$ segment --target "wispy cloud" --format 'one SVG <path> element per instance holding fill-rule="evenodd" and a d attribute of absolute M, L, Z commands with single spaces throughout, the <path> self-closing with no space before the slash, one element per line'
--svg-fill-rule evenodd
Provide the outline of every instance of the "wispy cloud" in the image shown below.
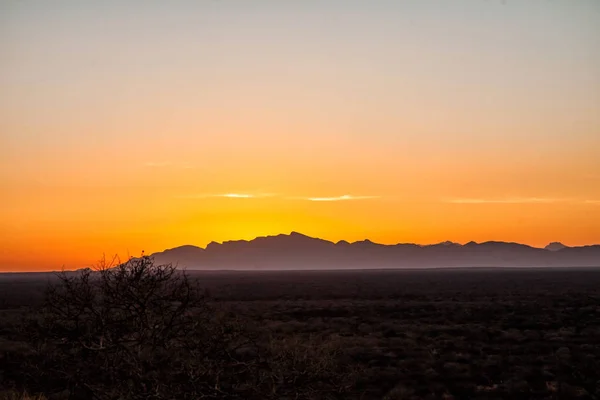
<path fill-rule="evenodd" d="M 374 199 L 381 197 L 379 196 L 362 196 L 344 195 L 339 196 L 327 197 L 304 197 L 300 199 L 316 202 L 324 202 L 345 201 L 359 200 Z"/>
<path fill-rule="evenodd" d="M 178 198 L 189 199 L 221 198 L 240 199 L 254 199 L 272 197 L 280 196 L 275 193 L 253 193 L 233 192 L 231 193 L 209 194 L 210 193 L 187 194 L 175 196 Z M 342 196 L 322 197 L 283 197 L 284 199 L 295 200 L 301 200 L 317 202 L 353 201 L 354 200 L 363 200 L 380 198 L 380 196 L 366 196 L 340 195 Z"/>
<path fill-rule="evenodd" d="M 587 204 L 589 204 L 600 205 L 600 200 L 585 200 L 584 202 Z"/>
<path fill-rule="evenodd" d="M 273 193 L 227 193 L 223 194 L 217 195 L 219 197 L 232 198 L 241 199 L 256 198 L 260 198 L 273 197 L 277 195 Z"/>
<path fill-rule="evenodd" d="M 252 198 L 256 196 L 251 194 L 235 193 L 229 193 L 221 195 L 222 197 L 233 198 Z"/>
<path fill-rule="evenodd" d="M 530 197 L 510 197 L 508 198 L 459 198 L 445 199 L 445 202 L 457 204 L 545 204 L 568 203 L 586 203 L 595 204 L 596 200 L 579 200 L 563 198 Z"/>

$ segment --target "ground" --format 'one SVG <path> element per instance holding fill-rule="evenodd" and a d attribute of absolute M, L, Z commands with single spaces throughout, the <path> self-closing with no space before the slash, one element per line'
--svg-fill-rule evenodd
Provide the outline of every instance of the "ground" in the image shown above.
<path fill-rule="evenodd" d="M 600 397 L 600 269 L 574 269 L 483 269 L 374 271 L 214 272 L 190 272 L 209 292 L 215 305 L 234 312 L 265 335 L 310 343 L 314 347 L 334 347 L 340 351 L 336 355 L 344 365 L 352 365 L 359 371 L 350 394 L 344 396 L 350 399 L 409 399 L 413 398 L 480 399 L 540 399 L 569 398 L 592 399 Z M 0 283 L 0 387 L 3 375 L 9 374 L 2 362 L 13 352 L 27 348 L 14 337 L 14 325 L 28 309 L 41 301 L 41 291 L 46 285 L 45 276 L 29 277 L 1 275 Z"/>

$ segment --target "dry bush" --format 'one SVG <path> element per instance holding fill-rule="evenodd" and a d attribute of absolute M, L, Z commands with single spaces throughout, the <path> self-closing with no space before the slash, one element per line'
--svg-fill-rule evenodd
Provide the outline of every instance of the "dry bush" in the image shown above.
<path fill-rule="evenodd" d="M 265 391 L 272 398 L 280 399 L 284 398 L 297 399 L 326 399 L 342 397 L 353 390 L 353 386 L 361 373 L 361 369 L 352 369 L 340 365 L 340 357 L 342 350 L 341 342 L 334 337 L 330 337 L 325 341 L 316 337 L 304 338 L 294 336 L 271 340 L 268 347 L 270 369 L 261 375 L 261 386 L 267 387 Z"/>
<path fill-rule="evenodd" d="M 218 397 L 225 394 L 219 381 L 227 374 L 240 371 L 230 354 L 241 341 L 241 327 L 235 325 L 236 320 L 225 320 L 214 310 L 209 307 L 200 288 L 189 279 L 187 275 L 171 265 L 156 265 L 150 257 L 142 256 L 114 266 L 110 263 L 103 263 L 95 270 L 88 269 L 76 274 L 60 273 L 58 284 L 49 286 L 41 316 L 29 327 L 39 355 L 28 368 L 34 382 L 47 389 L 54 383 L 55 390 L 69 389 L 72 398 L 105 399 L 128 398 L 179 398 Z M 227 389 L 236 394 L 233 385 Z"/>
<path fill-rule="evenodd" d="M 47 400 L 45 399 L 47 398 L 42 395 L 30 395 L 26 392 L 8 391 L 2 391 L 4 392 L 0 392 L 0 400 Z"/>
<path fill-rule="evenodd" d="M 143 256 L 115 266 L 105 262 L 95 270 L 88 269 L 75 274 L 60 273 L 58 283 L 49 287 L 41 314 L 31 321 L 24 332 L 35 349 L 35 356 L 29 358 L 23 369 L 28 378 L 27 385 L 47 394 L 68 390 L 70 399 L 268 399 L 281 399 L 289 395 L 296 399 L 323 398 L 337 398 L 349 388 L 347 376 L 335 362 L 336 350 L 318 343 L 308 343 L 258 340 L 262 332 L 248 329 L 241 319 L 218 310 L 210 305 L 200 287 L 183 272 L 170 265 L 156 265 L 150 257 Z"/>

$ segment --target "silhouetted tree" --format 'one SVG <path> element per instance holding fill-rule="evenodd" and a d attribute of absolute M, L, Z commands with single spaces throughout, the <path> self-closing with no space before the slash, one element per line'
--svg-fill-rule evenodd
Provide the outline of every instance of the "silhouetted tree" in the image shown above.
<path fill-rule="evenodd" d="M 72 389 L 71 397 L 107 399 L 186 398 L 235 397 L 239 394 L 231 374 L 240 372 L 230 355 L 241 345 L 249 346 L 249 342 L 241 334 L 241 326 L 234 320 L 226 320 L 208 305 L 202 291 L 184 272 L 178 270 L 172 265 L 156 265 L 151 257 L 144 256 L 116 264 L 103 262 L 96 270 L 86 269 L 75 274 L 64 272 L 58 275 L 59 283 L 49 286 L 41 319 L 37 322 L 35 331 L 46 355 L 51 351 L 53 356 L 43 358 L 37 369 Z M 221 384 L 222 380 L 232 384 Z"/>
<path fill-rule="evenodd" d="M 349 387 L 348 374 L 336 363 L 336 349 L 320 347 L 317 343 L 282 340 L 263 340 L 259 343 L 257 334 L 252 334 L 236 316 L 221 312 L 211 306 L 198 284 L 172 265 L 156 265 L 151 257 L 144 256 L 122 263 L 102 262 L 98 268 L 59 274 L 57 283 L 48 288 L 42 314 L 28 329 L 31 341 L 36 347 L 38 357 L 34 357 L 27 367 L 36 391 L 48 393 L 48 388 L 58 391 L 68 389 L 68 397 L 72 399 L 268 399 L 292 398 L 296 399 L 339 398 Z"/>

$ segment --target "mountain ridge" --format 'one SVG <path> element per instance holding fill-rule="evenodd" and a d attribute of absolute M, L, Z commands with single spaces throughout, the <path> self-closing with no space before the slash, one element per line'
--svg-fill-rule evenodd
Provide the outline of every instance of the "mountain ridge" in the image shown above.
<path fill-rule="evenodd" d="M 172 263 L 187 269 L 210 270 L 226 270 L 348 269 L 438 268 L 477 267 L 600 267 L 600 245 L 594 245 L 557 248 L 554 242 L 544 248 L 540 248 L 514 242 L 490 241 L 479 243 L 473 241 L 463 244 L 447 241 L 435 244 L 420 245 L 412 243 L 380 244 L 367 239 L 350 242 L 343 240 L 336 242 L 309 236 L 294 231 L 289 234 L 261 236 L 251 240 L 232 240 L 220 242 L 210 242 L 205 248 L 191 245 L 180 246 L 152 254 L 158 263 Z"/>

